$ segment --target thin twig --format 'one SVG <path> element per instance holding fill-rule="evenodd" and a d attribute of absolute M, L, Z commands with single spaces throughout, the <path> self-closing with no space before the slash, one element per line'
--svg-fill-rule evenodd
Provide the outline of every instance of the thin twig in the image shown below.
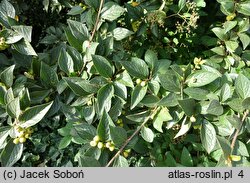
<path fill-rule="evenodd" d="M 233 151 L 236 141 L 242 126 L 249 113 L 249 110 L 246 110 L 243 115 L 243 117 L 242 117 L 240 126 L 236 131 L 233 137 L 231 144 L 231 151 Z"/>
<path fill-rule="evenodd" d="M 95 24 L 89 41 L 89 46 L 90 46 L 94 38 L 95 34 L 97 30 L 98 25 L 100 21 L 100 17 L 103 5 L 105 0 L 101 0 L 100 3 L 100 4 L 97 15 Z M 78 73 L 79 76 L 82 74 L 86 65 L 87 64 L 84 64 L 81 69 Z"/>
<path fill-rule="evenodd" d="M 100 3 L 100 4 L 97 16 L 93 31 L 92 30 L 92 34 L 90 38 L 90 43 L 93 41 L 95 33 L 96 33 L 97 28 L 100 21 L 100 16 L 104 2 L 106 0 L 101 0 Z"/>
<path fill-rule="evenodd" d="M 118 151 L 112 158 L 108 163 L 106 166 L 107 167 L 109 167 L 113 162 L 120 154 L 127 145 L 134 137 L 134 136 L 138 134 L 142 128 L 148 121 L 151 117 L 153 113 L 154 114 L 156 112 L 157 108 L 156 106 L 152 111 L 151 113 L 145 120 L 137 129 L 125 142 L 123 145 Z"/>

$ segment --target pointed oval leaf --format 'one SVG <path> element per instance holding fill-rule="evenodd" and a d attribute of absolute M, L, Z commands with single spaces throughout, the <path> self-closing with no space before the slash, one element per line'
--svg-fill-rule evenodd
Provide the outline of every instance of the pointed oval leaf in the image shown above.
<path fill-rule="evenodd" d="M 109 78 L 111 78 L 113 74 L 113 70 L 112 66 L 109 61 L 105 58 L 101 56 L 97 55 L 92 55 L 93 62 L 96 69 L 99 73 L 101 75 L 104 77 Z"/>
<path fill-rule="evenodd" d="M 59 57 L 59 61 L 58 61 L 60 69 L 66 73 L 68 75 L 73 72 L 74 72 L 74 63 L 72 57 L 68 54 L 64 48 L 62 49 L 61 49 Z"/>
<path fill-rule="evenodd" d="M 132 61 L 125 61 L 121 62 L 121 63 L 128 72 L 131 75 L 137 78 L 143 79 L 147 79 L 147 78 L 149 74 L 149 72 L 147 64 L 141 59 L 134 57 L 130 60 Z"/>
<path fill-rule="evenodd" d="M 119 27 L 115 28 L 112 32 L 113 36 L 114 36 L 115 40 L 120 41 L 132 35 L 134 32 L 131 31 L 125 28 Z"/>
<path fill-rule="evenodd" d="M 114 95 L 114 89 L 113 85 L 109 84 L 104 85 L 101 89 L 100 88 L 97 94 L 97 98 L 98 104 L 99 114 L 101 115 L 103 112 L 106 106 L 110 103 L 112 98 Z"/>
<path fill-rule="evenodd" d="M 56 87 L 59 81 L 58 78 L 56 71 L 48 65 L 46 63 L 42 62 L 41 63 L 40 74 L 40 78 L 43 83 L 46 87 Z"/>
<path fill-rule="evenodd" d="M 154 134 L 152 130 L 150 128 L 143 126 L 140 133 L 141 133 L 142 138 L 147 142 L 152 143 L 154 139 Z"/>
<path fill-rule="evenodd" d="M 137 106 L 138 103 L 143 99 L 147 92 L 147 85 L 143 87 L 139 86 L 136 86 L 132 92 L 131 97 L 131 104 L 130 109 L 132 109 Z"/>
<path fill-rule="evenodd" d="M 236 79 L 235 83 L 235 87 L 237 94 L 243 99 L 247 99 L 245 98 L 250 97 L 250 80 L 245 76 L 241 74 L 239 74 L 239 75 Z"/>
<path fill-rule="evenodd" d="M 41 121 L 46 114 L 49 110 L 53 103 L 54 102 L 50 102 L 50 103 L 39 105 L 32 107 L 28 109 L 19 117 L 19 121 L 21 122 L 21 127 L 26 128 L 34 125 Z"/>
<path fill-rule="evenodd" d="M 128 162 L 126 158 L 120 155 L 115 159 L 115 160 L 113 164 L 113 167 L 129 167 L 129 166 Z"/>
<path fill-rule="evenodd" d="M 5 84 L 8 88 L 12 86 L 14 77 L 13 74 L 13 70 L 14 72 L 15 65 L 13 65 L 7 68 L 3 71 L 2 72 L 0 76 L 1 81 Z"/>
<path fill-rule="evenodd" d="M 114 143 L 116 147 L 120 148 L 124 143 L 127 139 L 127 133 L 125 129 L 120 127 L 114 127 L 110 126 L 110 132 L 111 138 Z"/>
<path fill-rule="evenodd" d="M 184 147 L 182 151 L 181 158 L 181 164 L 187 167 L 192 167 L 193 165 L 193 160 L 191 156 L 191 155 L 186 147 Z"/>
<path fill-rule="evenodd" d="M 187 115 L 182 122 L 181 128 L 175 136 L 174 138 L 178 138 L 178 137 L 183 135 L 187 133 L 189 130 L 191 126 L 191 122 L 189 119 L 187 122 Z"/>
<path fill-rule="evenodd" d="M 97 133 L 100 138 L 101 141 L 105 142 L 109 140 L 110 140 L 110 125 L 114 125 L 113 124 L 112 120 L 106 111 L 105 109 L 104 111 L 97 127 Z"/>
<path fill-rule="evenodd" d="M 202 124 L 200 138 L 201 136 L 201 141 L 203 146 L 209 154 L 212 150 L 213 150 L 216 144 L 216 132 L 212 124 L 206 120 L 204 120 Z"/>
<path fill-rule="evenodd" d="M 113 21 L 120 17 L 125 11 L 125 9 L 117 4 L 118 3 L 110 2 L 106 2 L 104 6 L 101 14 L 101 18 L 109 21 Z"/>
<path fill-rule="evenodd" d="M 221 76 L 212 72 L 200 70 L 195 72 L 194 73 L 187 77 L 186 83 L 187 82 L 189 87 L 199 87 L 204 86 L 212 82 Z"/>
<path fill-rule="evenodd" d="M 17 145 L 12 142 L 12 140 L 11 139 L 2 151 L 1 154 L 1 162 L 3 167 L 10 167 L 14 165 L 21 157 L 23 150 L 23 144 L 17 144 Z"/>
<path fill-rule="evenodd" d="M 20 107 L 19 99 L 18 97 L 16 98 L 7 104 L 7 106 L 6 110 L 9 115 L 13 118 L 18 118 L 21 112 Z"/>
<path fill-rule="evenodd" d="M 222 106 L 218 100 L 212 100 L 207 109 L 207 113 L 218 116 L 222 115 L 224 110 Z"/>

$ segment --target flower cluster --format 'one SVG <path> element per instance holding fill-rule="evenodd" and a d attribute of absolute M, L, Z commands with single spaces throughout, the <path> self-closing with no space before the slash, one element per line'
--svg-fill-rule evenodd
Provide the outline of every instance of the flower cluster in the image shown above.
<path fill-rule="evenodd" d="M 179 33 L 188 32 L 186 33 L 191 33 L 191 29 L 196 29 L 197 27 L 197 22 L 199 18 L 199 15 L 197 11 L 197 7 L 195 2 L 193 2 L 187 1 L 186 5 L 187 9 L 188 9 L 186 13 L 182 15 L 179 14 L 179 16 L 184 20 L 180 23 L 178 20 L 176 23 L 176 28 Z"/>

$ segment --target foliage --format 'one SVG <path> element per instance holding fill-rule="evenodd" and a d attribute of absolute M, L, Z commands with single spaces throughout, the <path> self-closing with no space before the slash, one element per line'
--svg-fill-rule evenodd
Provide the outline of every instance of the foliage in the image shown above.
<path fill-rule="evenodd" d="M 111 0 L 87 0 L 83 2 L 70 0 L 46 0 L 40 1 L 2 0 L 0 6 L 0 147 L 0 158 L 1 166 L 112 166 L 116 167 L 181 166 L 202 166 L 206 167 L 223 166 L 250 166 L 249 158 L 250 146 L 249 134 L 250 130 L 250 49 L 249 0 L 219 0 L 215 2 L 200 0 L 189 1 L 185 0 L 143 0 L 133 1 Z"/>

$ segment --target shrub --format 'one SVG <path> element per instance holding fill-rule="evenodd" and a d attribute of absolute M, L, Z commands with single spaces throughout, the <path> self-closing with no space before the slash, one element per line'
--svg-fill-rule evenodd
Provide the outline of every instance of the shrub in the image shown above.
<path fill-rule="evenodd" d="M 182 0 L 143 0 L 133 1 L 111 0 L 89 0 L 81 1 L 60 0 L 27 1 L 2 0 L 0 7 L 0 82 L 0 158 L 1 166 L 108 166 L 121 167 L 132 166 L 136 167 L 155 166 L 249 166 L 250 98 L 250 73 L 249 0 L 218 0 L 214 2 L 199 0 L 190 1 Z"/>

